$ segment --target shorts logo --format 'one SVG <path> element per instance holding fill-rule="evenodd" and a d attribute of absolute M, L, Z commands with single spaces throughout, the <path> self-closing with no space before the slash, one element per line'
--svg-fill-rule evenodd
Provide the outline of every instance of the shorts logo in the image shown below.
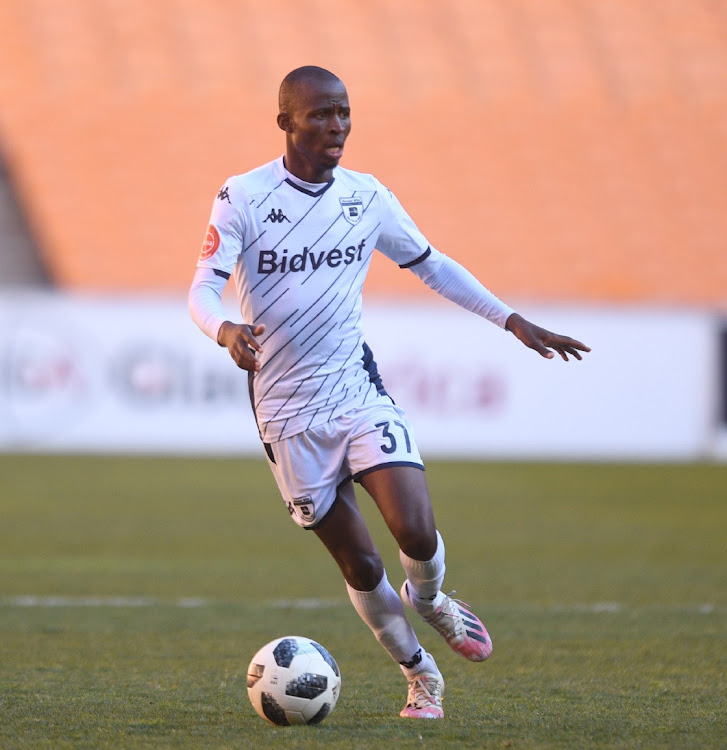
<path fill-rule="evenodd" d="M 219 247 L 220 243 L 220 237 L 217 229 L 212 223 L 208 227 L 207 233 L 203 242 L 199 258 L 201 260 L 206 260 L 213 256 Z"/>
<path fill-rule="evenodd" d="M 306 524 L 312 523 L 315 519 L 315 508 L 310 495 L 307 495 L 299 498 L 293 498 L 294 511 L 301 519 Z"/>
<path fill-rule="evenodd" d="M 339 198 L 342 209 L 343 215 L 347 222 L 355 226 L 360 220 L 363 214 L 363 202 L 361 198 L 357 197 L 350 197 L 346 198 Z"/>

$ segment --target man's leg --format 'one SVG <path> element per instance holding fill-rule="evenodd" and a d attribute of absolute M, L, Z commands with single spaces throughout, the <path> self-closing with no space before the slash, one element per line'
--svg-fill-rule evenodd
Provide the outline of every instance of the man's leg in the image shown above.
<path fill-rule="evenodd" d="M 433 659 L 422 649 L 406 617 L 400 597 L 387 580 L 382 562 L 357 505 L 352 483 L 346 479 L 350 471 L 348 460 L 350 421 L 342 418 L 274 444 L 268 452 L 271 469 L 292 516 L 299 525 L 313 530 L 339 565 L 346 581 L 349 596 L 356 610 L 386 650 L 400 665 L 409 682 L 409 700 L 401 715 L 421 718 L 439 718 L 443 715 L 441 704 L 443 682 Z"/>
<path fill-rule="evenodd" d="M 444 684 L 433 658 L 421 648 L 417 638 L 407 619 L 399 596 L 389 583 L 381 559 L 358 507 L 351 485 L 344 487 L 333 506 L 322 522 L 313 529 L 338 564 L 345 578 L 350 599 L 359 615 L 370 628 L 379 642 L 400 666 L 409 682 L 409 701 L 400 715 L 415 718 L 442 718 L 441 700 Z"/>
<path fill-rule="evenodd" d="M 401 664 L 414 661 L 413 668 L 421 660 L 422 654 L 418 640 L 405 615 L 400 598 L 388 582 L 382 562 L 349 485 L 342 490 L 328 514 L 314 530 L 339 566 L 346 582 L 349 595 L 358 613 L 370 627 L 379 641 L 395 660 Z"/>
<path fill-rule="evenodd" d="M 443 540 L 436 529 L 425 474 L 418 468 L 407 466 L 392 466 L 379 469 L 363 476 L 361 483 L 374 500 L 400 548 L 400 558 L 407 577 L 400 591 L 404 602 L 418 613 L 447 640 L 451 648 L 472 661 L 484 661 L 492 652 L 492 642 L 482 622 L 462 603 L 444 594 L 441 590 L 445 572 L 445 553 Z"/>
<path fill-rule="evenodd" d="M 420 600 L 431 606 L 439 595 L 445 572 L 444 542 L 436 528 L 425 473 L 418 468 L 395 466 L 378 470 L 362 477 L 361 483 L 377 504 L 400 549 L 400 559 L 410 585 L 410 594 L 415 601 Z"/>

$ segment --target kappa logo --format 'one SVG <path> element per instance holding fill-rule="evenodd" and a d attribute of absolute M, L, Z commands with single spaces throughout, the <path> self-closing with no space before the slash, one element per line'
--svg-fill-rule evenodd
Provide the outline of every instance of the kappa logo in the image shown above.
<path fill-rule="evenodd" d="M 348 197 L 339 199 L 342 209 L 343 215 L 347 222 L 353 225 L 357 224 L 360 220 L 363 214 L 363 200 L 359 197 Z"/>
<path fill-rule="evenodd" d="M 275 209 L 271 209 L 270 213 L 268 215 L 263 222 L 264 223 L 269 221 L 273 223 L 282 223 L 283 221 L 290 222 L 281 209 L 277 209 L 277 213 Z"/>

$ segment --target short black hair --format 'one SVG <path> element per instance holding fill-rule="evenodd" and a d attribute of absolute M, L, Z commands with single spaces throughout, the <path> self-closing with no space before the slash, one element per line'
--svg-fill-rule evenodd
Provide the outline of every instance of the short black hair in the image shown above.
<path fill-rule="evenodd" d="M 334 81 L 341 82 L 340 78 L 328 70 L 317 66 L 307 65 L 295 69 L 288 74 L 283 80 L 280 86 L 279 93 L 279 112 L 288 112 L 293 95 L 301 83 L 311 81 Z"/>

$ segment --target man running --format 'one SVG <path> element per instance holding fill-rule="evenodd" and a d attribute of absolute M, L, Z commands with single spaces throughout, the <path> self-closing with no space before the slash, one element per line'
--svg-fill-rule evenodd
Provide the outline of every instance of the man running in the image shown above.
<path fill-rule="evenodd" d="M 234 362 L 249 373 L 250 397 L 269 464 L 289 512 L 298 525 L 316 534 L 341 568 L 353 606 L 408 679 L 408 698 L 401 717 L 442 718 L 443 679 L 432 656 L 423 650 L 403 610 L 406 604 L 442 635 L 452 649 L 471 661 L 485 661 L 492 651 L 492 642 L 482 622 L 466 605 L 441 592 L 445 571 L 445 545 L 436 527 L 422 460 L 407 416 L 387 394 L 361 326 L 362 286 L 375 248 L 448 299 L 507 330 L 544 357 L 580 358 L 588 346 L 530 323 L 494 296 L 460 265 L 430 245 L 390 191 L 372 176 L 338 167 L 352 123 L 347 90 L 339 78 L 323 68 L 308 66 L 293 70 L 280 84 L 278 125 L 286 137 L 285 155 L 248 173 L 230 178 L 217 195 L 189 297 L 191 317 L 210 338 L 227 348 Z M 382 561 L 357 505 L 352 484 L 358 481 L 374 500 L 399 547 L 405 578 L 399 595 L 389 582 Z M 233 275 L 243 322 L 226 320 L 221 301 L 222 289 Z"/>

